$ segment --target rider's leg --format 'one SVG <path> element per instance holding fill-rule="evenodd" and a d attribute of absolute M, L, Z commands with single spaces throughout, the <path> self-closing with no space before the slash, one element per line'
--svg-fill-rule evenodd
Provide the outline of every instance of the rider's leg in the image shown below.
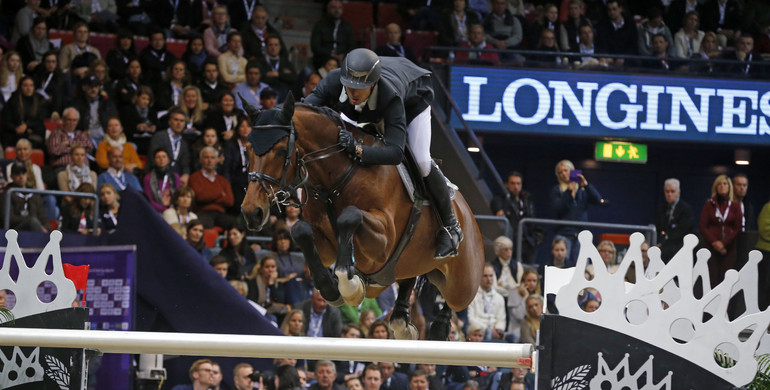
<path fill-rule="evenodd" d="M 431 121 L 430 108 L 427 108 L 410 122 L 407 127 L 407 131 L 409 146 L 414 156 L 432 199 L 436 205 L 443 228 L 438 233 L 434 257 L 439 259 L 456 255 L 458 246 L 463 237 L 462 231 L 453 211 L 445 177 L 433 162 L 430 153 L 431 129 Z"/>

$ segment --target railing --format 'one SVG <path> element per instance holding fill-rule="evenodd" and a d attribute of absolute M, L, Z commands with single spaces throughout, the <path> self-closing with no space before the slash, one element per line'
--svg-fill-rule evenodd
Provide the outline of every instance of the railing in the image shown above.
<path fill-rule="evenodd" d="M 99 196 L 95 194 L 79 192 L 48 190 L 43 190 L 27 188 L 21 188 L 15 187 L 6 189 L 6 195 L 4 209 L 4 229 L 8 231 L 10 225 L 11 196 L 15 193 L 28 193 L 44 195 L 65 196 L 69 196 L 77 198 L 94 198 L 93 219 L 93 225 L 92 234 L 98 234 L 98 228 L 99 220 L 98 216 L 100 203 Z M 39 221 L 44 224 L 48 221 Z"/>
<path fill-rule="evenodd" d="M 614 230 L 627 230 L 645 232 L 649 232 L 645 235 L 650 245 L 653 246 L 657 243 L 656 229 L 655 225 L 640 225 L 622 224 L 595 222 L 574 221 L 566 220 L 547 219 L 535 218 L 524 218 L 519 221 L 516 239 L 516 257 L 518 261 L 522 261 L 523 228 L 525 224 L 530 224 L 568 226 L 574 226 L 586 228 L 600 228 Z"/>

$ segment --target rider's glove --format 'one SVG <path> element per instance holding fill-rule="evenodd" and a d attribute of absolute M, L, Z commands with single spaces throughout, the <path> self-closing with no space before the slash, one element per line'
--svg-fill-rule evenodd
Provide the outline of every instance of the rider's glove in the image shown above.
<path fill-rule="evenodd" d="M 340 129 L 338 137 L 338 142 L 350 156 L 360 159 L 359 152 L 361 148 L 354 138 L 353 134 L 349 131 L 344 129 Z"/>

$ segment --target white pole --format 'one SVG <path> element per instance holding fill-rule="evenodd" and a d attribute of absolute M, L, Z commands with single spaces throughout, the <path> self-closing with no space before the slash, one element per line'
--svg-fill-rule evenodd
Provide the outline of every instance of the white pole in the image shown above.
<path fill-rule="evenodd" d="M 403 363 L 422 363 L 530 368 L 533 347 L 529 344 L 450 342 L 391 340 L 273 336 L 145 332 L 11 328 L 0 328 L 0 345 L 33 346 L 64 348 L 91 348 L 106 353 L 152 354 L 268 358 L 284 358 L 398 362 Z"/>

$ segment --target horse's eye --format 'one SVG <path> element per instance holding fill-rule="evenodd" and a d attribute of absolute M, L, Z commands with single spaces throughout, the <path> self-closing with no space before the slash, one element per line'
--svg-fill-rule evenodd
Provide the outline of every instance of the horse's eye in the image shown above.
<path fill-rule="evenodd" d="M 276 156 L 279 157 L 286 157 L 288 153 L 286 148 L 281 148 L 276 150 Z"/>

